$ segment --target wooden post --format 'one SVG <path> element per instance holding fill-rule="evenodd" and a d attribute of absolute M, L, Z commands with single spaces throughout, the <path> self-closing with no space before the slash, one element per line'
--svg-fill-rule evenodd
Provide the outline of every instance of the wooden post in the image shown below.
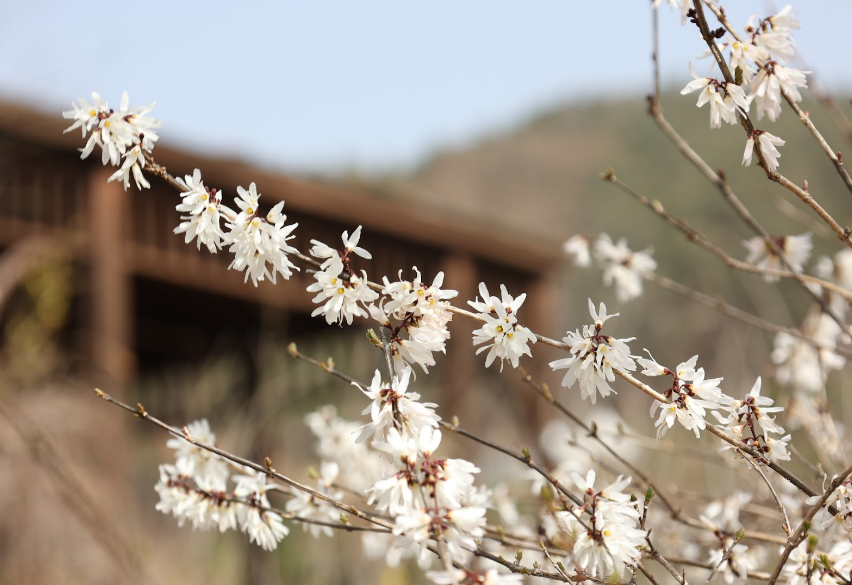
<path fill-rule="evenodd" d="M 103 378 L 103 385 L 111 385 L 110 391 L 114 392 L 131 380 L 135 369 L 135 357 L 133 353 L 133 323 L 132 280 L 126 265 L 125 242 L 129 228 L 128 213 L 133 192 L 124 192 L 120 182 L 106 182 L 113 168 L 95 167 L 90 172 L 88 178 L 88 215 L 90 283 L 90 349 L 96 377 Z"/>

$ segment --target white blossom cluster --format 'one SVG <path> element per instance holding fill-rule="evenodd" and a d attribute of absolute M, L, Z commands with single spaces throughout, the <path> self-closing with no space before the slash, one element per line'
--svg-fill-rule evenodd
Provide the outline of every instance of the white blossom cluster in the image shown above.
<path fill-rule="evenodd" d="M 324 315 L 328 324 L 337 323 L 342 324 L 344 318 L 350 326 L 354 317 L 368 317 L 367 312 L 362 305 L 373 302 L 379 295 L 369 287 L 366 272 L 362 270 L 360 277 L 349 267 L 351 253 L 366 259 L 373 258 L 369 252 L 358 246 L 362 229 L 359 225 L 350 237 L 346 230 L 342 235 L 344 248 L 341 252 L 315 240 L 311 240 L 312 244 L 311 255 L 322 260 L 321 270 L 314 272 L 315 282 L 307 287 L 307 292 L 316 292 L 313 302 L 323 304 L 312 312 L 311 316 Z"/>
<path fill-rule="evenodd" d="M 89 134 L 85 147 L 81 149 L 81 158 L 87 158 L 97 145 L 102 150 L 102 163 L 120 167 L 108 180 L 121 180 L 126 191 L 132 174 L 138 189 L 151 187 L 142 172 L 146 165 L 146 155 L 150 154 L 159 137 L 155 129 L 162 127 L 160 120 L 148 115 L 155 104 L 142 107 L 130 107 L 126 90 L 122 95 L 118 112 L 110 108 L 97 92 L 92 92 L 92 103 L 81 97 L 73 105 L 73 110 L 63 111 L 63 117 L 75 121 L 65 132 L 80 128 L 84 139 Z"/>
<path fill-rule="evenodd" d="M 829 535 L 834 536 L 838 528 L 843 529 L 852 542 L 852 478 L 847 477 L 832 493 L 825 502 L 825 507 L 820 513 L 823 518 L 823 522 L 822 527 Z M 812 505 L 816 504 L 820 497 L 819 495 L 806 499 L 807 504 Z M 837 509 L 837 514 L 831 515 L 827 510 L 828 506 L 833 506 Z"/>
<path fill-rule="evenodd" d="M 626 239 L 620 238 L 615 244 L 607 233 L 602 233 L 593 241 L 589 237 L 582 235 L 574 235 L 563 244 L 563 250 L 573 261 L 576 266 L 587 267 L 591 265 L 592 259 L 603 272 L 603 281 L 605 286 L 614 286 L 618 301 L 624 303 L 641 296 L 643 289 L 643 273 L 652 272 L 658 267 L 652 256 L 652 247 L 637 253 L 628 248 Z"/>
<path fill-rule="evenodd" d="M 846 578 L 852 571 L 852 543 L 848 540 L 839 540 L 824 554 L 816 549 L 816 539 L 812 537 L 802 542 L 790 555 L 788 562 L 783 567 L 780 577 L 786 580 L 787 585 L 833 585 L 847 582 Z"/>
<path fill-rule="evenodd" d="M 805 318 L 798 329 L 808 340 L 783 332 L 778 333 L 775 337 L 771 360 L 776 365 L 775 375 L 778 382 L 790 386 L 807 394 L 814 395 L 822 390 L 830 371 L 843 369 L 847 360 L 835 351 L 841 342 L 848 343 L 848 337 L 832 317 L 816 307 Z"/>
<path fill-rule="evenodd" d="M 278 543 L 290 532 L 278 513 L 272 511 L 265 492 L 274 487 L 266 482 L 266 476 L 250 469 L 234 466 L 221 457 L 182 438 L 172 438 L 167 441 L 167 446 L 175 450 L 176 463 L 159 465 L 160 478 L 155 487 L 160 499 L 156 506 L 157 510 L 175 517 L 181 527 L 188 520 L 194 529 L 204 530 L 217 529 L 221 532 L 238 528 L 249 536 L 250 541 L 258 544 L 266 550 L 274 550 Z M 192 439 L 210 445 L 215 445 L 215 436 L 211 431 L 208 423 L 205 419 L 188 424 L 185 430 Z M 228 477 L 237 485 L 232 489 L 228 489 Z"/>
<path fill-rule="evenodd" d="M 395 545 L 406 549 L 414 544 L 422 563 L 428 559 L 428 542 L 438 538 L 443 539 L 452 558 L 459 562 L 466 562 L 476 547 L 475 539 L 484 535 L 486 495 L 474 488 L 474 475 L 480 471 L 474 464 L 461 459 L 441 459 L 434 456 L 442 437 L 437 427 L 440 419 L 434 411 L 434 403 L 419 403 L 419 394 L 407 391 L 412 368 L 406 368 L 388 384 L 382 382 L 380 372 L 376 372 L 370 387 L 362 390 L 373 402 L 363 411 L 370 414 L 371 422 L 366 425 L 358 441 L 372 436 L 371 446 L 385 453 L 395 466 L 396 471 L 377 481 L 370 489 L 369 503 L 394 518 L 393 534 L 398 537 Z"/>
<path fill-rule="evenodd" d="M 735 79 L 720 81 L 714 78 L 699 77 L 690 65 L 690 69 L 694 79 L 682 90 L 681 95 L 699 91 L 698 107 L 710 102 L 710 128 L 720 128 L 722 120 L 735 126 L 739 121 L 739 117 L 747 117 L 752 103 L 756 106 L 758 121 L 765 116 L 771 121 L 776 121 L 781 113 L 781 102 L 784 97 L 797 103 L 803 99 L 798 89 L 807 87 L 806 71 L 801 71 L 785 64 L 794 57 L 796 44 L 791 31 L 801 28 L 789 5 L 776 14 L 763 19 L 752 16 L 745 28 L 742 41 L 731 37 L 722 42 L 722 51 L 729 50 L 728 66 Z M 749 166 L 756 146 L 771 173 L 776 170 L 780 154 L 776 147 L 786 144 L 784 140 L 763 130 L 755 129 L 748 136 L 742 164 Z"/>
<path fill-rule="evenodd" d="M 196 240 L 199 250 L 202 244 L 213 254 L 226 245 L 235 258 L 228 268 L 245 272 L 245 280 L 251 279 L 256 287 L 259 281 L 268 279 L 275 283 L 278 274 L 288 280 L 295 268 L 286 255 L 298 251 L 288 243 L 297 224 L 285 225 L 286 216 L 282 213 L 284 202 L 280 201 L 264 216 L 259 213 L 259 195 L 253 182 L 248 189 L 237 187 L 238 196 L 235 202 L 240 212 L 235 211 L 223 204 L 221 191 L 204 186 L 200 171 L 196 169 L 192 174 L 175 180 L 183 190 L 181 203 L 175 207 L 181 214 L 181 222 L 174 232 L 185 234 L 186 243 Z M 90 134 L 81 156 L 85 159 L 97 145 L 102 149 L 102 163 L 122 166 L 108 180 L 121 180 L 127 190 L 131 173 L 138 188 L 151 188 L 143 173 L 158 137 L 156 129 L 162 126 L 160 121 L 148 115 L 154 104 L 144 107 L 130 107 L 127 93 L 123 92 L 118 112 L 110 108 L 97 93 L 92 92 L 92 104 L 80 97 L 73 105 L 73 110 L 63 112 L 63 118 L 75 120 L 65 132 L 80 128 L 84 138 Z M 220 223 L 223 216 L 226 222 L 224 231 Z"/>
<path fill-rule="evenodd" d="M 782 253 L 787 264 L 792 271 L 801 273 L 810 255 L 812 248 L 811 233 L 805 233 L 795 236 L 781 236 L 772 239 Z M 762 236 L 756 236 L 742 242 L 747 251 L 746 261 L 761 269 L 778 270 L 786 270 L 774 248 Z M 763 277 L 766 282 L 778 282 L 778 277 L 771 274 L 764 274 Z"/>
<path fill-rule="evenodd" d="M 566 542 L 570 552 L 568 558 L 578 569 L 594 577 L 607 578 L 623 575 L 625 567 L 633 566 L 641 558 L 641 549 L 645 544 L 647 532 L 639 528 L 640 513 L 636 501 L 623 491 L 631 482 L 631 478 L 618 477 L 614 483 L 597 491 L 594 486 L 596 475 L 591 469 L 584 478 L 576 473 L 571 474 L 573 481 L 583 494 L 584 504 L 579 508 L 554 512 L 555 523 L 547 526 L 548 537 L 558 542 Z"/>
<path fill-rule="evenodd" d="M 678 421 L 685 429 L 693 431 L 696 437 L 700 437 L 700 431 L 706 428 L 706 417 L 708 412 L 720 408 L 729 400 L 718 387 L 723 378 L 707 379 L 703 368 L 695 368 L 698 357 L 697 355 L 679 364 L 676 369 L 672 370 L 657 363 L 653 358 L 637 358 L 638 363 L 645 369 L 641 373 L 647 376 L 672 376 L 672 386 L 664 392 L 664 396 L 670 402 L 664 403 L 656 401 L 652 404 L 650 413 L 652 418 L 659 408 L 660 410 L 656 423 L 658 439 Z"/>
<path fill-rule="evenodd" d="M 489 367 L 497 357 L 501 359 L 501 372 L 504 361 L 509 360 L 513 368 L 518 368 L 520 355 L 532 356 L 528 343 L 536 343 L 537 339 L 532 331 L 518 323 L 517 312 L 526 299 L 526 292 L 515 298 L 510 295 L 504 284 L 500 286 L 501 298 L 490 295 L 484 283 L 480 283 L 479 290 L 483 300 L 468 301 L 468 304 L 478 312 L 478 316 L 485 321 L 482 327 L 473 332 L 473 345 L 487 344 L 477 350 L 477 354 L 489 350 L 484 367 Z"/>
<path fill-rule="evenodd" d="M 439 271 L 430 286 L 423 282 L 420 271 L 413 267 L 416 276 L 413 281 L 404 280 L 400 270 L 399 281 L 391 283 L 387 277 L 383 277 L 384 287 L 381 293 L 388 298 L 368 307 L 371 317 L 388 330 L 390 337 L 390 350 L 395 369 L 401 371 L 410 365 L 417 364 L 428 374 L 428 367 L 435 365 L 434 352 L 445 353 L 445 342 L 451 336 L 447 326 L 452 319 L 452 314 L 449 310 L 449 299 L 455 298 L 459 294 L 456 290 L 442 289 L 444 273 Z"/>
<path fill-rule="evenodd" d="M 618 339 L 602 333 L 603 324 L 609 319 L 620 314 L 607 315 L 605 303 L 601 303 L 597 311 L 589 298 L 589 311 L 594 322 L 590 325 L 584 325 L 582 335 L 578 330 L 574 332 L 568 331 L 563 340 L 569 347 L 571 357 L 554 361 L 549 364 L 553 370 L 568 369 L 562 381 L 563 386 L 572 387 L 575 382 L 579 382 L 582 398 L 590 398 L 594 405 L 598 392 L 604 398 L 615 391 L 609 385 L 615 378 L 614 370 L 634 371 L 636 367 L 627 344 L 635 338 Z"/>
<path fill-rule="evenodd" d="M 729 397 L 723 397 L 729 402 L 721 408 L 726 412 L 724 416 L 718 412 L 714 412 L 715 416 L 734 437 L 773 460 L 789 460 L 790 456 L 786 447 L 792 435 L 784 435 L 785 431 L 770 414 L 783 411 L 783 407 L 773 406 L 774 402 L 771 398 L 760 395 L 762 378 L 758 377 L 751 390 L 742 400 L 735 400 Z M 779 438 L 771 436 L 780 434 Z"/>

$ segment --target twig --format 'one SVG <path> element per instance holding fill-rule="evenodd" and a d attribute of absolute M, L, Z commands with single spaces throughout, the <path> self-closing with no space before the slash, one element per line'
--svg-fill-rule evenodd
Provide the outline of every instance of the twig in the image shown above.
<path fill-rule="evenodd" d="M 721 559 L 713 568 L 704 585 L 709 585 L 712 579 L 722 566 L 723 564 L 729 560 L 735 547 L 740 541 L 742 538 L 742 534 L 744 534 L 744 530 L 741 530 L 723 555 Z"/>
<path fill-rule="evenodd" d="M 362 511 L 355 507 L 340 501 L 293 480 L 275 470 L 272 466 L 272 461 L 267 457 L 265 467 L 259 464 L 230 453 L 220 448 L 195 439 L 177 428 L 167 424 L 152 416 L 139 403 L 135 408 L 120 401 L 96 388 L 95 393 L 102 399 L 131 413 L 138 418 L 143 419 L 165 430 L 174 436 L 179 438 L 228 460 L 285 483 L 318 499 L 326 502 L 343 511 L 369 522 L 388 529 L 392 529 L 394 525 L 374 515 Z"/>
<path fill-rule="evenodd" d="M 766 476 L 758 465 L 754 465 L 753 468 L 761 477 L 769 489 L 784 519 L 784 524 L 781 526 L 788 535 L 792 527 L 785 507 L 778 496 L 778 495 Z"/>
<path fill-rule="evenodd" d="M 813 339 L 796 329 L 787 328 L 756 316 L 741 309 L 732 306 L 725 302 L 722 297 L 711 297 L 668 278 L 655 273 L 646 271 L 641 274 L 643 278 L 659 286 L 707 307 L 715 309 L 728 316 L 755 327 L 773 333 L 783 333 L 797 338 L 819 349 L 825 349 L 852 358 L 852 350 L 842 347 L 830 347 Z"/>

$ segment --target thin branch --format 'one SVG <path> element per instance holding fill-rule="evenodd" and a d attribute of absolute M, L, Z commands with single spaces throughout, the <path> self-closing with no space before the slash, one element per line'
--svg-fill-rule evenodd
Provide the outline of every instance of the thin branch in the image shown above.
<path fill-rule="evenodd" d="M 806 204 L 812 208 L 832 229 L 842 241 L 852 248 L 852 230 L 840 226 L 828 212 L 817 203 L 809 193 L 776 171 L 772 171 L 766 163 L 759 145 L 755 144 L 755 151 L 758 157 L 760 165 L 769 179 L 780 184 L 794 193 Z M 694 5 L 699 28 L 703 37 L 727 82 L 731 83 L 735 82 L 726 62 L 716 44 L 715 38 L 710 32 L 703 10 L 703 5 L 707 0 L 695 0 Z M 749 116 L 739 111 L 738 115 L 741 122 L 748 135 L 752 136 L 754 128 Z M 806 116 L 800 116 L 803 122 L 810 123 Z M 852 190 L 852 179 L 848 184 Z M 841 167 L 836 167 L 845 174 Z M 788 99 L 788 103 L 795 103 Z"/>
<path fill-rule="evenodd" d="M 718 257 L 727 265 L 741 271 L 780 278 L 787 278 L 809 282 L 842 296 L 852 303 L 852 292 L 836 284 L 819 278 L 793 271 L 762 268 L 734 258 L 714 243 L 702 233 L 693 227 L 685 219 L 677 219 L 667 213 L 662 204 L 658 200 L 651 201 L 615 176 L 615 171 L 611 168 L 600 174 L 600 178 L 613 184 L 652 212 L 670 226 L 683 233 L 687 240 L 712 253 Z"/>
<path fill-rule="evenodd" d="M 578 506 L 583 506 L 583 500 L 569 490 L 556 478 L 540 465 L 533 461 L 532 457 L 526 449 L 523 453 L 519 453 L 478 436 L 458 426 L 443 421 L 439 421 L 440 427 L 470 439 L 519 461 L 540 474 L 560 492 Z"/>
<path fill-rule="evenodd" d="M 165 430 L 174 436 L 215 454 L 228 460 L 285 483 L 318 499 L 326 502 L 341 510 L 359 518 L 385 528 L 392 529 L 393 525 L 385 520 L 340 501 L 293 480 L 275 470 L 272 466 L 272 461 L 267 457 L 265 467 L 259 464 L 230 453 L 222 449 L 198 440 L 177 428 L 167 424 L 152 416 L 139 403 L 135 408 L 120 401 L 96 388 L 95 393 L 104 400 L 129 412 L 138 418 L 143 419 Z"/>
<path fill-rule="evenodd" d="M 812 122 L 808 113 L 803 111 L 797 103 L 784 88 L 781 88 L 782 94 L 786 101 L 809 131 L 831 161 L 847 188 L 852 193 L 852 179 L 846 170 L 839 152 L 834 151 Z M 846 135 L 852 139 L 852 126 L 837 106 L 836 102 L 825 94 L 821 98 L 817 95 L 821 88 L 810 87 L 811 91 L 825 105 L 835 112 L 835 121 L 846 126 Z M 744 43 L 742 38 L 730 23 L 722 10 L 711 2 L 707 2 L 708 8 L 712 11 L 719 21 L 738 42 Z M 813 85 L 813 79 L 810 84 Z"/>
<path fill-rule="evenodd" d="M 745 532 L 741 530 L 741 531 L 726 550 L 721 559 L 713 568 L 704 585 L 709 585 L 712 579 L 722 566 L 723 564 L 729 560 L 732 554 L 735 547 L 740 541 L 742 538 L 741 534 Z"/>
<path fill-rule="evenodd" d="M 674 564 L 691 566 L 700 568 L 709 569 L 713 568 L 709 563 L 705 563 L 688 559 L 673 558 L 669 556 L 669 561 Z M 746 577 L 761 580 L 768 580 L 770 577 L 769 573 L 754 571 L 748 571 Z"/>
<path fill-rule="evenodd" d="M 665 277 L 653 272 L 642 272 L 642 277 L 666 290 L 673 292 L 707 307 L 715 309 L 721 313 L 757 328 L 773 333 L 783 333 L 797 338 L 814 347 L 827 350 L 852 358 L 852 350 L 844 347 L 830 347 L 809 337 L 797 329 L 787 328 L 776 324 L 728 304 L 721 296 L 712 297 Z"/>
<path fill-rule="evenodd" d="M 787 514 L 786 508 L 781 501 L 778 495 L 768 479 L 759 466 L 755 465 L 753 468 L 761 477 L 769 489 L 784 519 L 784 524 L 781 526 L 788 535 L 792 527 Z"/>

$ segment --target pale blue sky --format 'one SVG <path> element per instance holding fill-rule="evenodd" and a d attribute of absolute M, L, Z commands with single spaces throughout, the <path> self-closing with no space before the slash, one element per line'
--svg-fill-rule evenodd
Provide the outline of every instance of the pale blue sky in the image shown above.
<path fill-rule="evenodd" d="M 440 146 L 458 144 L 511 125 L 543 107 L 572 98 L 588 99 L 617 94 L 642 96 L 650 90 L 650 0 L 334 0 L 259 2 L 199 2 L 148 0 L 144 2 L 98 3 L 55 1 L 4 2 L 0 19 L 0 97 L 28 102 L 46 111 L 68 109 L 72 100 L 96 90 L 114 105 L 126 88 L 134 105 L 158 101 L 154 112 L 164 123 L 162 143 L 212 153 L 228 154 L 284 169 L 319 170 L 350 167 L 391 168 L 412 164 Z M 828 86 L 851 88 L 852 35 L 847 32 L 851 9 L 848 1 L 813 1 L 796 5 L 804 27 L 796 36 L 805 57 Z M 693 26 L 680 27 L 679 14 L 664 7 L 661 11 L 664 79 L 680 85 L 689 79 L 687 61 L 703 49 Z M 744 24 L 751 12 L 765 14 L 772 4 L 764 1 L 730 0 L 724 3 L 734 22 Z"/>

